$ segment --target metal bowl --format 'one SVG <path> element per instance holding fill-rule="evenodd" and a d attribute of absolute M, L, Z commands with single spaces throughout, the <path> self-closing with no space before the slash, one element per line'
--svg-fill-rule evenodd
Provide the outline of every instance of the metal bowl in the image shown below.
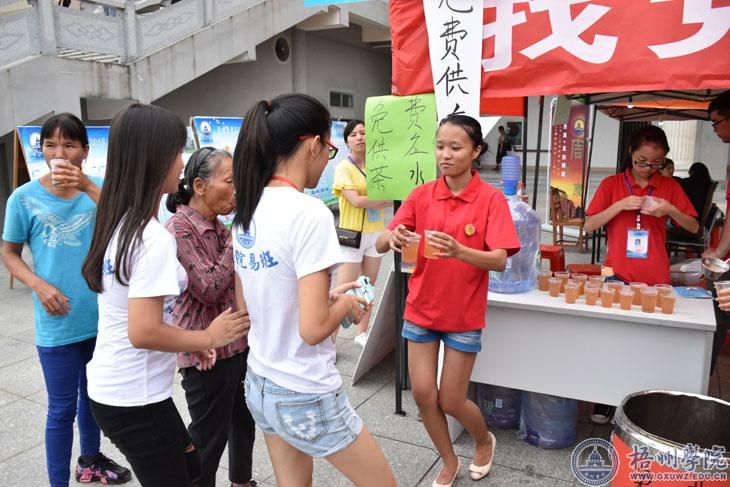
<path fill-rule="evenodd" d="M 714 281 L 718 279 L 730 270 L 730 264 L 727 262 L 717 258 L 704 258 L 701 260 L 702 268 L 702 272 L 705 277 L 710 280 Z"/>

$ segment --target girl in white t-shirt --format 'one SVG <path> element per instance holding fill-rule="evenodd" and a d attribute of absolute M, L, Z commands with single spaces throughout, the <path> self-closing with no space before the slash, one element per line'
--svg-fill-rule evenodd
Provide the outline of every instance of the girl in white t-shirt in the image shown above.
<path fill-rule="evenodd" d="M 237 303 L 243 307 L 244 298 L 250 317 L 248 370 L 245 382 L 245 393 L 249 410 L 264 434 L 278 485 L 312 485 L 313 457 L 325 458 L 357 486 L 395 486 L 393 474 L 381 450 L 352 407 L 341 387 L 342 380 L 335 366 L 335 350 L 330 336 L 346 315 L 359 322 L 365 310 L 357 298 L 341 293 L 357 284 L 350 283 L 329 293 L 331 272 L 342 260 L 332 214 L 320 201 L 302 193 L 303 188 L 315 188 L 329 159 L 333 158 L 337 150 L 329 141 L 330 117 L 326 108 L 314 98 L 304 95 L 286 95 L 258 103 L 245 115 L 234 156 L 234 177 L 237 211 L 233 232 Z"/>
<path fill-rule="evenodd" d="M 186 273 L 177 260 L 175 240 L 154 217 L 162 195 L 176 190 L 182 167 L 182 150 L 186 141 L 186 130 L 181 120 L 171 112 L 155 106 L 132 105 L 115 117 L 111 124 L 105 182 L 98 205 L 96 225 L 90 250 L 83 267 L 83 274 L 91 290 L 98 292 L 99 316 L 98 336 L 93 356 L 87 367 L 88 387 L 92 413 L 102 430 L 127 458 L 141 485 L 186 487 L 200 475 L 200 463 L 195 449 L 171 398 L 177 352 L 196 352 L 204 366 L 212 366 L 215 360 L 214 348 L 228 344 L 244 335 L 250 325 L 244 312 L 227 310 L 217 317 L 206 330 L 196 331 L 184 330 L 172 324 L 168 315 L 175 298 L 186 286 Z"/>

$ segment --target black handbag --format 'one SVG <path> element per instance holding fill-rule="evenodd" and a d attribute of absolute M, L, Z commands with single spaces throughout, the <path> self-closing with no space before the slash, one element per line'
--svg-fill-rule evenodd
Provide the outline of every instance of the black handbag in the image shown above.
<path fill-rule="evenodd" d="M 364 222 L 365 214 L 368 210 L 363 208 L 363 216 L 361 224 L 361 231 L 353 230 L 339 227 L 336 227 L 336 231 L 338 239 L 340 245 L 353 248 L 359 248 L 361 243 L 362 234 L 362 230 L 364 227 Z"/>

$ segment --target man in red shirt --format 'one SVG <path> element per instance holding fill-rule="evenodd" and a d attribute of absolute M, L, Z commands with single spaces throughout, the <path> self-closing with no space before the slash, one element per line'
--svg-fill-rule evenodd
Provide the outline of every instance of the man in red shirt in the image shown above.
<path fill-rule="evenodd" d="M 724 143 L 730 143 L 730 89 L 717 96 L 710 104 L 708 108 L 712 125 L 715 132 Z M 717 326 L 714 339 L 710 373 L 712 374 L 724 342 L 730 320 L 730 314 L 718 308 L 718 302 L 713 300 Z M 703 253 L 703 257 L 715 257 L 723 259 L 727 258 L 730 251 L 730 226 L 726 221 L 717 249 L 710 248 Z M 728 180 L 726 198 L 728 202 L 726 212 L 730 207 L 730 182 Z M 730 273 L 726 273 L 719 279 L 724 280 L 730 279 Z M 716 295 L 714 288 L 712 293 Z"/>

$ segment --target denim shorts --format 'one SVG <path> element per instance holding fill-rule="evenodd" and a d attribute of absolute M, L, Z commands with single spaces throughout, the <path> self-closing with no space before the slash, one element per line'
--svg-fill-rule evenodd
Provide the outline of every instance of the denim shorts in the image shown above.
<path fill-rule="evenodd" d="M 426 343 L 439 340 L 442 340 L 446 346 L 459 351 L 471 353 L 476 353 L 481 351 L 481 338 L 482 330 L 477 330 L 461 332 L 445 332 L 428 329 L 417 325 L 404 319 L 402 333 L 402 337 L 407 340 L 419 343 Z"/>
<path fill-rule="evenodd" d="M 326 393 L 302 393 L 293 391 L 280 386 L 268 379 L 256 374 L 249 367 L 244 383 L 245 395 L 248 408 L 258 427 L 266 434 L 277 435 L 288 443 L 304 453 L 316 458 L 326 457 L 346 448 L 356 440 L 362 430 L 363 424 L 361 418 L 357 415 L 344 392 L 340 389 Z"/>

